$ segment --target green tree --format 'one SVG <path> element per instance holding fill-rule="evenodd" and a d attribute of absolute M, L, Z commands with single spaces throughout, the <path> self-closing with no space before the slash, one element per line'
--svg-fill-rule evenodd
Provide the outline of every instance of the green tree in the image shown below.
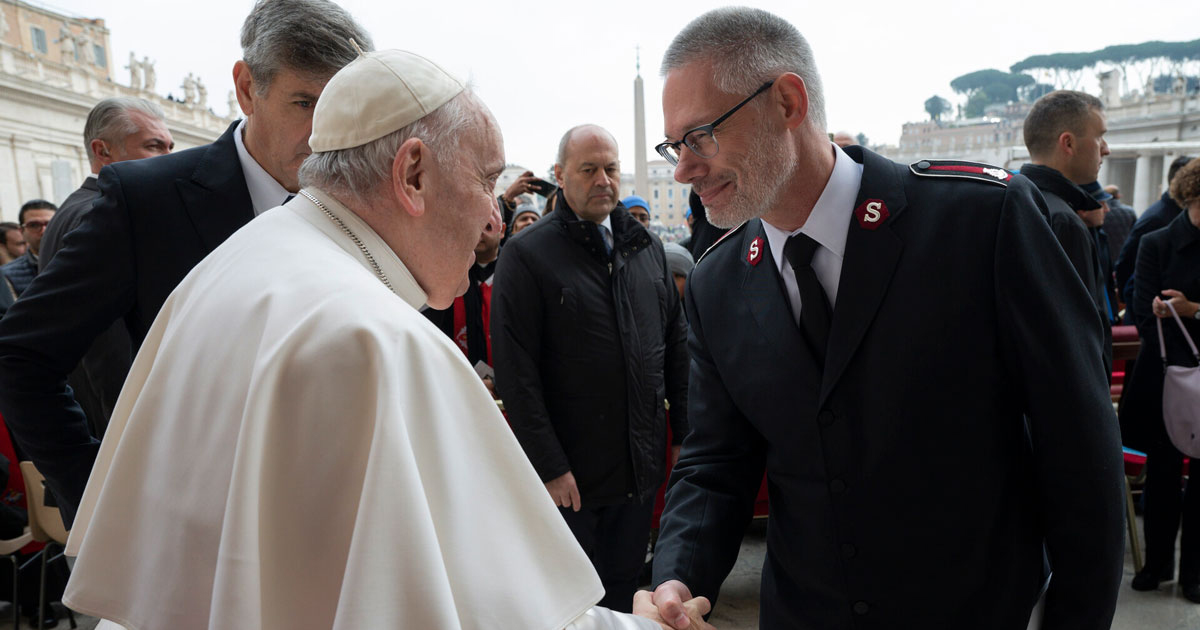
<path fill-rule="evenodd" d="M 946 113 L 952 111 L 952 104 L 946 99 L 938 95 L 934 95 L 925 101 L 924 106 L 925 110 L 930 116 L 931 120 L 935 121 L 940 121 L 941 116 Z"/>

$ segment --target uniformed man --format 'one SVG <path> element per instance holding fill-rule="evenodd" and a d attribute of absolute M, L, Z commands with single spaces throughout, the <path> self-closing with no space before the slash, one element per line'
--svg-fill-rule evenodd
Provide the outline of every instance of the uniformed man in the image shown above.
<path fill-rule="evenodd" d="M 1042 198 L 1027 179 L 983 165 L 933 161 L 902 167 L 860 147 L 837 148 L 826 134 L 822 88 L 810 48 L 792 24 L 759 9 L 725 8 L 706 13 L 684 28 L 663 56 L 665 141 L 658 149 L 676 168 L 675 179 L 699 192 L 714 225 L 740 226 L 699 261 L 686 287 L 692 363 L 689 390 L 692 428 L 672 477 L 654 561 L 654 591 L 636 595 L 635 610 L 688 628 L 675 603 L 695 593 L 713 597 L 733 564 L 765 469 L 771 505 L 760 614 L 762 628 L 1026 628 L 1044 587 L 1044 627 L 1109 628 L 1123 565 L 1120 448 L 1105 381 L 1094 307 L 1041 215 Z M 1051 581 L 1045 581 L 1043 549 L 1054 567 Z"/>

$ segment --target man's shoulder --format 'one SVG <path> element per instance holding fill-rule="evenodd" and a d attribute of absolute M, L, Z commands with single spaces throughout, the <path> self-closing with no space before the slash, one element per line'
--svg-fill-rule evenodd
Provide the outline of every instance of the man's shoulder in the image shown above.
<path fill-rule="evenodd" d="M 106 170 L 110 170 L 123 180 L 141 180 L 159 178 L 176 178 L 190 175 L 213 147 L 212 143 L 165 155 L 142 159 L 117 162 L 102 168 L 101 178 Z"/>

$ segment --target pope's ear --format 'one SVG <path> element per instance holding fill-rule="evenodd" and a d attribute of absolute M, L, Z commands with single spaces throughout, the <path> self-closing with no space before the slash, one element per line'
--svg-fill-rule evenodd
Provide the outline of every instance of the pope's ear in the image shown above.
<path fill-rule="evenodd" d="M 398 204 L 410 215 L 419 216 L 424 213 L 426 198 L 429 193 L 430 177 L 430 170 L 432 155 L 428 148 L 420 139 L 410 138 L 401 145 L 394 158 L 391 170 L 393 193 Z"/>

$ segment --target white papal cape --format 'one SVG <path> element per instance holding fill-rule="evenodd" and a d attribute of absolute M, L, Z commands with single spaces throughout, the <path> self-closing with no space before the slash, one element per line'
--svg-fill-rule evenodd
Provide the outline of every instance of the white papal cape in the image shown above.
<path fill-rule="evenodd" d="M 557 630 L 566 627 L 653 627 L 592 608 L 604 590 L 481 382 L 458 348 L 418 312 L 426 296 L 400 260 L 364 222 L 321 191 L 311 191 L 357 235 L 395 288 L 388 291 L 349 236 L 303 195 L 253 220 L 198 265 L 168 298 L 140 349 L 114 412 L 67 545 L 78 557 L 64 600 L 69 607 L 139 630 L 365 628 Z"/>

